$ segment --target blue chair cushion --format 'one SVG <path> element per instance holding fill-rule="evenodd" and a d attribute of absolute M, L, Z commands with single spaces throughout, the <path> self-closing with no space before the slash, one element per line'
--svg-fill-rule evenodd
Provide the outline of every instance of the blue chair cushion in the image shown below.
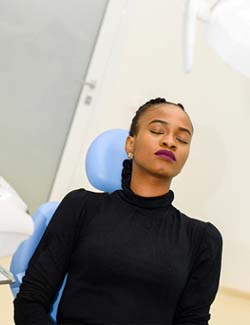
<path fill-rule="evenodd" d="M 118 129 L 113 129 L 104 132 L 97 137 L 91 144 L 88 150 L 86 157 L 85 166 L 88 179 L 91 184 L 96 188 L 102 191 L 107 192 L 111 192 L 121 188 L 121 173 L 123 160 L 127 158 L 125 150 L 125 141 L 128 134 L 128 130 Z"/>

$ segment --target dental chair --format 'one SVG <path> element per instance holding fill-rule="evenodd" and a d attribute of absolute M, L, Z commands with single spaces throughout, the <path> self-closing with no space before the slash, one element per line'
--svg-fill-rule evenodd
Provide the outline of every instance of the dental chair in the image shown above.
<path fill-rule="evenodd" d="M 114 129 L 102 133 L 92 142 L 87 152 L 85 164 L 86 172 L 89 182 L 97 189 L 106 192 L 111 192 L 121 188 L 121 173 L 123 160 L 127 158 L 125 150 L 125 140 L 128 134 L 128 130 Z M 14 276 L 15 282 L 11 285 L 11 289 L 14 296 L 18 293 L 21 282 L 29 263 L 29 261 L 35 250 L 46 228 L 59 204 L 59 202 L 47 202 L 39 207 L 35 212 L 32 217 L 34 224 L 34 231 L 31 237 L 21 243 L 14 254 L 11 261 L 10 270 Z M 57 308 L 67 279 L 67 274 L 53 304 L 50 315 L 53 320 L 56 321 Z"/>

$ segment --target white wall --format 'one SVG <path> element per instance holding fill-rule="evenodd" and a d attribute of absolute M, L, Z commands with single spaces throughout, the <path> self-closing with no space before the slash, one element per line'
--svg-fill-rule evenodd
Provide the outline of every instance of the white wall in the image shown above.
<path fill-rule="evenodd" d="M 224 249 L 222 279 L 222 285 L 250 292 L 250 238 L 249 234 L 250 224 L 248 200 L 250 176 L 248 169 L 250 161 L 248 128 L 250 121 L 250 81 L 240 75 L 224 63 L 208 46 L 205 40 L 203 26 L 199 24 L 193 72 L 189 75 L 184 74 L 182 67 L 181 48 L 183 0 L 147 0 L 128 0 L 122 16 L 111 56 L 99 81 L 94 104 L 90 107 L 91 119 L 79 134 L 83 134 L 85 140 L 80 149 L 69 138 L 69 150 L 79 150 L 79 158 L 69 184 L 58 191 L 54 198 L 58 198 L 72 188 L 83 186 L 90 188 L 83 171 L 84 155 L 91 139 L 104 130 L 115 127 L 128 128 L 135 109 L 149 98 L 162 96 L 169 100 L 183 103 L 191 116 L 195 129 L 191 155 L 184 171 L 173 183 L 176 198 L 174 204 L 189 215 L 204 220 L 209 220 L 219 227 L 224 237 Z M 84 116 L 85 104 L 84 106 L 84 94 L 77 110 Z"/>

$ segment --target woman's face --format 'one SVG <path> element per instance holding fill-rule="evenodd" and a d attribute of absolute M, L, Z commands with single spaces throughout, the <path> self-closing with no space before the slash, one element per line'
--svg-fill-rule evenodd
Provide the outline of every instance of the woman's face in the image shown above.
<path fill-rule="evenodd" d="M 193 130 L 192 124 L 187 114 L 182 109 L 175 105 L 167 104 L 161 104 L 150 107 L 147 111 L 143 113 L 138 122 L 138 131 L 136 135 L 128 137 L 126 143 L 126 151 L 133 153 L 133 172 L 137 172 L 141 176 L 150 174 L 158 177 L 170 179 L 179 174 L 188 157 Z"/>

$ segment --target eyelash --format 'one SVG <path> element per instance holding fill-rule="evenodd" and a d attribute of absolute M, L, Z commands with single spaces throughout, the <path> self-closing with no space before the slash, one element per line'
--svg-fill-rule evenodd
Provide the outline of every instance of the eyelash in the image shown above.
<path fill-rule="evenodd" d="M 176 140 L 184 144 L 188 144 L 189 142 L 182 139 L 178 137 L 177 136 Z M 160 132 L 152 130 L 149 131 L 152 133 L 158 135 L 164 134 L 164 132 Z"/>
<path fill-rule="evenodd" d="M 176 138 L 178 141 L 184 144 L 188 144 L 190 142 L 180 139 L 181 138 Z"/>
<path fill-rule="evenodd" d="M 150 130 L 151 133 L 156 134 L 164 134 L 164 132 L 161 132 Z"/>

